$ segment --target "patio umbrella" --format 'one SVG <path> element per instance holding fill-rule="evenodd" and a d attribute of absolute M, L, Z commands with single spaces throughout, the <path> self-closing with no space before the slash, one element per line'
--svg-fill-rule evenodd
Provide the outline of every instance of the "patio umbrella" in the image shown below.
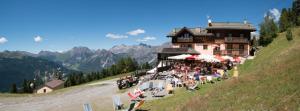
<path fill-rule="evenodd" d="M 225 55 L 227 56 L 222 56 L 223 59 L 227 60 L 234 61 L 233 57 L 229 56 Z"/>
<path fill-rule="evenodd" d="M 172 56 L 168 57 L 168 59 L 179 60 L 183 60 L 192 55 L 188 54 L 180 54 L 182 55 Z"/>
<path fill-rule="evenodd" d="M 215 58 L 221 61 L 224 61 L 226 59 L 222 58 L 222 56 L 218 55 L 217 55 L 216 54 Z"/>
<path fill-rule="evenodd" d="M 195 59 L 199 56 L 197 55 L 192 55 L 188 57 L 185 58 L 188 60 L 197 60 Z"/>
<path fill-rule="evenodd" d="M 236 62 L 240 62 L 241 61 L 241 57 L 235 57 L 234 60 Z"/>
<path fill-rule="evenodd" d="M 209 62 L 219 62 L 221 61 L 217 59 L 212 55 L 200 54 L 202 55 L 200 55 L 195 59 L 197 60 L 201 60 Z"/>

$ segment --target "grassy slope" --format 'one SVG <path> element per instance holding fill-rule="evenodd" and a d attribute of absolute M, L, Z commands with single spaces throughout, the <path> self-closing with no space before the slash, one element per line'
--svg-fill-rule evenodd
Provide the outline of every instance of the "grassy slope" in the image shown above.
<path fill-rule="evenodd" d="M 182 111 L 186 110 L 190 111 L 209 110 L 275 110 L 300 110 L 300 28 L 293 29 L 294 40 L 289 42 L 285 39 L 285 33 L 281 33 L 270 45 L 262 49 L 254 60 L 248 60 L 245 64 L 238 66 L 240 78 L 222 81 L 212 85 L 202 86 L 200 90 L 192 93 L 182 90 L 178 90 L 179 94 L 165 99 L 147 102 L 143 108 L 144 109 L 150 109 L 153 111 L 172 110 L 176 109 Z"/>

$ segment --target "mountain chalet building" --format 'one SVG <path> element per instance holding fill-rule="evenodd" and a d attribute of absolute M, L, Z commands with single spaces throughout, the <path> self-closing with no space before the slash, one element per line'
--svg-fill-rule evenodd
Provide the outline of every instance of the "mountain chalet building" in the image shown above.
<path fill-rule="evenodd" d="M 158 60 L 166 60 L 168 56 L 173 56 L 183 54 L 198 54 L 219 55 L 223 56 L 226 55 L 234 57 L 246 57 L 250 55 L 250 51 L 252 47 L 251 40 L 251 32 L 256 31 L 256 28 L 251 24 L 246 21 L 242 22 L 211 22 L 211 20 L 208 20 L 208 25 L 205 29 L 199 28 L 188 28 L 186 27 L 173 29 L 167 36 L 167 37 L 171 38 L 172 48 L 166 48 L 162 49 L 162 51 L 158 53 Z"/>

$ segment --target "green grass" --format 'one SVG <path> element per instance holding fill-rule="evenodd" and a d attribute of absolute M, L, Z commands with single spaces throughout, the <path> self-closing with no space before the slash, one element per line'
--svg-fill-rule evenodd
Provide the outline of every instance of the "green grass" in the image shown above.
<path fill-rule="evenodd" d="M 221 81 L 216 84 L 206 85 L 200 88 L 200 90 L 193 93 L 188 92 L 182 89 L 178 90 L 178 94 L 167 98 L 148 102 L 141 108 L 153 111 L 165 111 L 174 110 L 183 111 L 220 110 L 230 111 L 235 110 L 300 110 L 300 28 L 296 28 L 293 30 L 294 40 L 290 42 L 286 40 L 285 33 L 280 33 L 276 39 L 268 46 L 261 49 L 253 60 L 248 60 L 242 65 L 238 65 L 239 77 L 236 79 L 232 78 L 225 81 Z"/>

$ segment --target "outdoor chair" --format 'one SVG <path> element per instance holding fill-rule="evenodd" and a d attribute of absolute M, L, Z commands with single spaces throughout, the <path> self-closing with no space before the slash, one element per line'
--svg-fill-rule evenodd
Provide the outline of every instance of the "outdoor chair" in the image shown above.
<path fill-rule="evenodd" d="M 121 101 L 120 96 L 114 96 L 112 97 L 113 101 L 113 106 L 115 111 L 124 109 L 124 106 L 122 105 L 124 105 Z"/>
<path fill-rule="evenodd" d="M 188 87 L 188 90 L 195 90 L 197 87 L 199 83 L 196 81 L 195 85 Z"/>
<path fill-rule="evenodd" d="M 199 78 L 200 84 L 205 84 L 207 79 L 207 77 L 205 76 L 201 76 L 199 77 L 200 79 Z"/>
<path fill-rule="evenodd" d="M 87 103 L 83 105 L 84 111 L 93 111 L 91 105 Z"/>
<path fill-rule="evenodd" d="M 213 80 L 213 76 L 207 76 L 207 81 L 211 83 L 215 82 Z"/>
<path fill-rule="evenodd" d="M 166 85 L 166 89 L 168 93 L 169 94 L 175 93 L 174 92 L 174 87 L 173 89 L 172 84 L 168 84 Z"/>

